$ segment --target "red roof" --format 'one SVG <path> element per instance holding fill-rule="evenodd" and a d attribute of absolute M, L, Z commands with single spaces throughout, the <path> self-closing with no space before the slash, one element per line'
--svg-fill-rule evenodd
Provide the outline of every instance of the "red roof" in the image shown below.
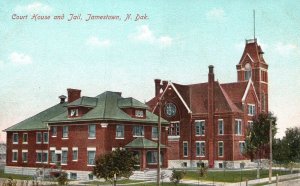
<path fill-rule="evenodd" d="M 254 40 L 247 40 L 246 43 L 243 54 L 240 60 L 239 64 L 240 64 L 244 61 L 243 60 L 247 54 L 249 54 L 251 58 L 252 58 L 255 63 L 259 62 L 261 63 L 265 63 L 263 56 L 264 55 L 259 55 L 264 53 L 263 52 L 260 45 L 258 45 L 256 39 Z"/>

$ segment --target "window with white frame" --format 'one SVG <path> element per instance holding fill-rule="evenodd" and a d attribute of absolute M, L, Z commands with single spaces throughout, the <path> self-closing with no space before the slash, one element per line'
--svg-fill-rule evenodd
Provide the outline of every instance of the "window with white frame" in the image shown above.
<path fill-rule="evenodd" d="M 224 145 L 223 141 L 219 141 L 218 144 L 218 156 L 220 157 L 224 156 Z"/>
<path fill-rule="evenodd" d="M 196 144 L 196 156 L 199 157 L 205 157 L 205 142 L 203 141 L 197 141 Z"/>
<path fill-rule="evenodd" d="M 42 154 L 42 162 L 44 163 L 48 163 L 48 151 L 43 151 Z"/>
<path fill-rule="evenodd" d="M 256 113 L 255 109 L 255 105 L 253 104 L 248 104 L 248 115 L 251 116 L 255 115 L 255 111 Z"/>
<path fill-rule="evenodd" d="M 245 150 L 245 142 L 244 141 L 240 141 L 239 144 L 240 154 L 243 154 Z"/>
<path fill-rule="evenodd" d="M 252 72 L 251 74 L 252 69 L 251 71 L 251 66 L 248 62 L 245 66 L 245 80 L 249 80 L 251 77 Z"/>
<path fill-rule="evenodd" d="M 63 126 L 63 132 L 62 137 L 64 138 L 68 138 L 68 126 Z"/>
<path fill-rule="evenodd" d="M 78 116 L 78 109 L 71 109 L 70 111 L 70 115 L 71 117 L 75 117 Z"/>
<path fill-rule="evenodd" d="M 219 135 L 223 135 L 224 133 L 224 123 L 223 119 L 219 119 L 218 122 L 218 133 Z"/>
<path fill-rule="evenodd" d="M 57 126 L 53 126 L 52 125 L 51 130 L 52 137 L 56 137 L 57 135 Z"/>
<path fill-rule="evenodd" d="M 88 138 L 91 139 L 95 139 L 96 137 L 96 125 L 95 124 L 92 124 L 88 125 Z"/>
<path fill-rule="evenodd" d="M 61 160 L 61 164 L 66 165 L 67 165 L 68 159 L 68 150 L 66 149 L 62 149 Z"/>
<path fill-rule="evenodd" d="M 43 155 L 42 150 L 36 150 L 36 163 L 42 163 L 42 161 Z"/>
<path fill-rule="evenodd" d="M 14 149 L 12 151 L 12 162 L 17 162 L 18 160 L 18 150 Z"/>
<path fill-rule="evenodd" d="M 203 135 L 201 136 L 205 135 L 205 121 L 203 120 L 196 120 L 195 123 L 195 127 L 196 135 Z"/>
<path fill-rule="evenodd" d="M 185 141 L 183 143 L 183 155 L 184 157 L 188 157 L 188 143 L 189 142 Z"/>
<path fill-rule="evenodd" d="M 158 127 L 152 126 L 152 139 L 157 139 L 158 137 Z"/>
<path fill-rule="evenodd" d="M 157 151 L 148 151 L 146 155 L 146 159 L 148 164 L 157 164 L 158 160 L 157 153 Z"/>
<path fill-rule="evenodd" d="M 240 119 L 236 119 L 235 122 L 235 134 L 238 135 L 242 135 L 242 120 Z"/>
<path fill-rule="evenodd" d="M 43 143 L 48 144 L 49 140 L 49 137 L 48 132 L 44 132 L 43 135 Z"/>
<path fill-rule="evenodd" d="M 13 133 L 13 144 L 18 144 L 19 136 L 18 138 L 18 133 Z"/>
<path fill-rule="evenodd" d="M 251 131 L 253 127 L 253 121 L 248 121 L 248 127 Z"/>
<path fill-rule="evenodd" d="M 50 163 L 56 163 L 57 159 L 56 161 L 56 157 L 55 150 L 50 150 Z"/>
<path fill-rule="evenodd" d="M 116 125 L 116 138 L 123 139 L 124 137 L 124 125 Z"/>
<path fill-rule="evenodd" d="M 41 132 L 37 132 L 36 135 L 36 142 L 37 144 L 41 144 L 42 142 L 42 133 Z"/>
<path fill-rule="evenodd" d="M 261 97 L 263 97 L 261 99 L 262 111 L 266 111 L 266 94 L 262 93 Z"/>
<path fill-rule="evenodd" d="M 72 160 L 74 161 L 78 161 L 78 148 L 77 147 L 73 147 L 72 150 Z"/>
<path fill-rule="evenodd" d="M 168 135 L 171 136 L 179 136 L 180 134 L 180 123 L 178 122 L 173 122 L 175 123 L 171 123 L 169 128 L 168 131 Z"/>
<path fill-rule="evenodd" d="M 28 159 L 28 150 L 22 150 L 22 161 L 23 163 L 27 163 Z"/>
<path fill-rule="evenodd" d="M 28 144 L 28 133 L 23 133 L 23 137 L 22 142 L 24 144 Z"/>
<path fill-rule="evenodd" d="M 95 164 L 95 160 L 96 150 L 95 149 L 91 149 L 89 150 L 88 148 L 87 155 L 87 159 L 88 157 L 87 161 L 88 159 L 87 164 L 90 165 L 94 165 Z"/>
<path fill-rule="evenodd" d="M 135 110 L 135 117 L 139 117 L 140 118 L 144 117 L 144 113 L 143 110 Z"/>
<path fill-rule="evenodd" d="M 136 136 L 134 137 L 139 136 L 144 136 L 144 126 L 136 125 L 137 126 L 133 126 L 133 136 Z"/>

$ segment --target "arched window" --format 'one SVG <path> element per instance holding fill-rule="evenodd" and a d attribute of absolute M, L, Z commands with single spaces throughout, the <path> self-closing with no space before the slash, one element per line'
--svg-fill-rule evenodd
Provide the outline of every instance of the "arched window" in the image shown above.
<path fill-rule="evenodd" d="M 245 66 L 245 80 L 249 80 L 251 77 L 252 72 L 251 67 L 251 66 L 248 62 Z"/>

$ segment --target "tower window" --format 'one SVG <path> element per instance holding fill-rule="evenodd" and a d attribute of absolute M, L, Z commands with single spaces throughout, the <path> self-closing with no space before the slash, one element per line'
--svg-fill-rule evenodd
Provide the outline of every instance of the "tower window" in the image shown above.
<path fill-rule="evenodd" d="M 250 79 L 252 74 L 251 70 L 251 66 L 248 62 L 245 66 L 245 80 L 249 80 Z"/>

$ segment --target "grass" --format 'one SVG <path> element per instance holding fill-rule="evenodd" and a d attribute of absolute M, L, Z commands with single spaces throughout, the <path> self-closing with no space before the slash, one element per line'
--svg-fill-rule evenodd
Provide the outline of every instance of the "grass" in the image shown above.
<path fill-rule="evenodd" d="M 107 182 L 103 181 L 91 181 L 89 182 L 82 182 L 83 184 L 96 185 L 111 185 L 112 183 L 108 181 Z M 117 184 L 125 184 L 132 183 L 136 183 L 145 182 L 143 181 L 133 180 L 125 179 L 123 180 L 119 180 L 118 179 Z"/>
<path fill-rule="evenodd" d="M 31 180 L 34 178 L 31 176 L 26 175 L 10 174 L 4 173 L 4 170 L 0 170 L 0 178 L 5 178 L 9 179 L 9 178 L 21 180 Z"/>
<path fill-rule="evenodd" d="M 222 182 L 230 182 L 230 183 L 256 179 L 257 174 L 256 170 L 233 171 L 232 171 L 226 170 L 228 171 L 209 171 L 207 174 L 207 176 L 199 180 Z M 198 172 L 196 171 L 187 171 L 185 176 L 184 179 L 193 180 L 198 180 Z M 288 171 L 273 170 L 273 175 L 279 174 L 277 175 L 283 175 L 290 174 L 290 172 Z M 260 173 L 260 178 L 265 178 L 269 176 L 269 174 L 268 170 L 261 170 Z"/>

